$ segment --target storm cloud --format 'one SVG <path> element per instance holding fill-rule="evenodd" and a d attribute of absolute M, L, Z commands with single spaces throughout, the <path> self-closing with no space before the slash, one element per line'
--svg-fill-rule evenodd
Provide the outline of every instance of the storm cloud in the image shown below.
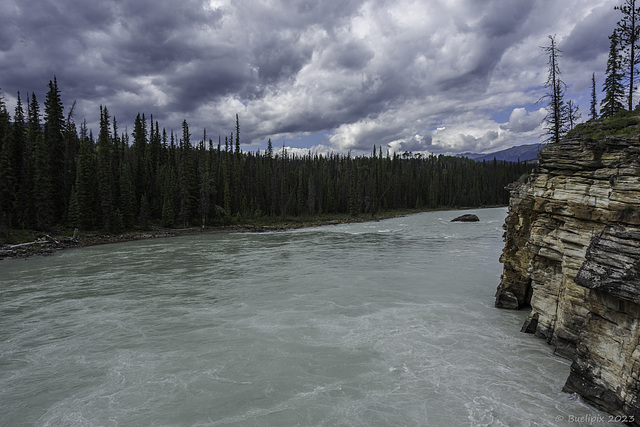
<path fill-rule="evenodd" d="M 35 92 L 42 103 L 48 82 L 55 74 L 66 106 L 76 100 L 75 121 L 85 120 L 96 130 L 100 104 L 107 106 L 122 128 L 130 129 L 137 112 L 151 114 L 163 127 L 177 129 L 186 118 L 196 139 L 205 127 L 209 135 L 228 134 L 234 127 L 236 113 L 241 119 L 243 148 L 262 148 L 268 137 L 305 150 L 369 153 L 374 145 L 397 151 L 421 151 L 433 153 L 485 152 L 538 141 L 540 133 L 542 85 L 546 79 L 546 58 L 540 47 L 548 44 L 548 35 L 555 35 L 563 54 L 561 65 L 569 96 L 588 110 L 591 73 L 603 80 L 609 37 L 619 17 L 610 1 L 602 0 L 489 0 L 485 1 L 407 0 L 392 1 L 376 0 L 332 1 L 282 0 L 234 2 L 230 0 L 121 0 L 82 1 L 78 0 L 34 1 L 0 0 L 4 24 L 0 28 L 0 87 L 8 107 L 15 105 L 16 93 Z M 305 137 L 324 134 L 322 142 Z"/>

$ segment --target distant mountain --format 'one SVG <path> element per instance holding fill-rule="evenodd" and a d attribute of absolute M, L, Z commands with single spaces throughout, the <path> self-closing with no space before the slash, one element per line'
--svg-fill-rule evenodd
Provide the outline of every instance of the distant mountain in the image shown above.
<path fill-rule="evenodd" d="M 538 159 L 538 151 L 542 148 L 542 144 L 537 143 L 535 144 L 531 144 L 516 146 L 503 150 L 487 154 L 469 153 L 464 153 L 457 155 L 460 157 L 466 157 L 476 161 L 492 161 L 494 158 L 499 161 L 508 161 L 517 162 L 518 160 L 523 161 L 530 161 Z"/>

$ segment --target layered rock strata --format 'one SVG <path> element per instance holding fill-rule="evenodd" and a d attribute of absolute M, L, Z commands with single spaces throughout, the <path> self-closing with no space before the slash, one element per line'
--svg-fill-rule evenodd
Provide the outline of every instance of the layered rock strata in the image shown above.
<path fill-rule="evenodd" d="M 555 348 L 556 353 L 573 361 L 564 391 L 580 394 L 589 403 L 612 414 L 624 417 L 635 425 L 640 425 L 640 325 L 640 138 L 607 137 L 597 140 L 576 136 L 541 151 L 539 168 L 524 181 L 511 185 L 511 200 L 505 226 L 505 245 L 501 259 L 504 269 L 496 295 L 496 306 L 502 308 L 530 308 L 530 313 L 521 329 L 544 339 Z"/>

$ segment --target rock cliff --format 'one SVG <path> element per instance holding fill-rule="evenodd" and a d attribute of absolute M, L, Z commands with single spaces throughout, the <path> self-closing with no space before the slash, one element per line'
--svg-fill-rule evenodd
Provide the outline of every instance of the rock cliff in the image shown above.
<path fill-rule="evenodd" d="M 622 416 L 635 425 L 640 425 L 640 191 L 640 137 L 612 136 L 597 130 L 606 129 L 606 121 L 583 126 L 559 144 L 546 147 L 540 154 L 540 166 L 526 179 L 511 185 L 511 200 L 505 226 L 505 245 L 501 259 L 504 269 L 496 295 L 496 307 L 513 309 L 530 308 L 530 314 L 521 329 L 544 339 L 555 348 L 556 353 L 573 361 L 564 391 L 579 394 L 589 403 L 612 414 Z M 635 120 L 627 122 L 623 134 L 639 134 Z"/>

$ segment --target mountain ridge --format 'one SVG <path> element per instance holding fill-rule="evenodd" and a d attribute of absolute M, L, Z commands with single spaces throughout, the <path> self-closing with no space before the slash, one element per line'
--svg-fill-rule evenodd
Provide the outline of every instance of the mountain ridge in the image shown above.
<path fill-rule="evenodd" d="M 469 152 L 458 154 L 457 157 L 465 157 L 479 162 L 484 161 L 493 161 L 494 157 L 498 161 L 507 161 L 511 162 L 524 161 L 538 161 L 538 153 L 543 146 L 541 143 L 535 143 L 533 144 L 528 144 L 516 146 L 494 152 L 484 154 L 482 153 L 475 153 Z"/>

